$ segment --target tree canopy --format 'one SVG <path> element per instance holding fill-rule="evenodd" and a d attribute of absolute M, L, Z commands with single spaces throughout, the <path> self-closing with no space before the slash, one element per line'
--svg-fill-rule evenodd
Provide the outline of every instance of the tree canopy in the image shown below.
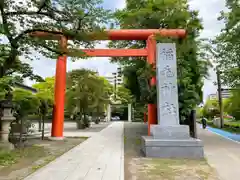
<path fill-rule="evenodd" d="M 13 91 L 13 95 L 14 109 L 16 113 L 17 120 L 22 120 L 22 118 L 26 118 L 26 116 L 30 113 L 36 113 L 40 104 L 40 102 L 38 98 L 31 92 L 24 90 L 20 89 L 16 89 Z"/>
<path fill-rule="evenodd" d="M 44 82 L 37 83 L 33 85 L 33 88 L 37 89 L 38 92 L 37 92 L 36 96 L 40 98 L 41 99 L 43 99 L 47 100 L 48 104 L 52 105 L 54 100 L 54 91 L 55 77 L 48 77 L 46 78 L 45 78 Z"/>
<path fill-rule="evenodd" d="M 239 90 L 236 90 L 231 92 L 231 97 L 223 101 L 224 107 L 224 112 L 226 112 L 228 114 L 232 115 L 236 120 L 240 120 L 240 92 Z"/>
<path fill-rule="evenodd" d="M 211 120 L 214 116 L 218 115 L 218 117 L 220 113 L 219 108 L 218 100 L 216 99 L 210 100 L 212 99 L 208 99 L 205 104 L 202 110 L 202 115 L 207 118 L 211 118 Z"/>
<path fill-rule="evenodd" d="M 121 28 L 128 29 L 134 29 L 138 28 L 147 29 L 151 29 L 168 28 L 172 29 L 177 28 L 183 28 L 187 30 L 188 34 L 185 40 L 180 40 L 169 38 L 156 37 L 158 42 L 175 42 L 177 47 L 177 54 L 179 97 L 180 114 L 181 120 L 185 119 L 193 108 L 202 101 L 202 94 L 203 78 L 207 75 L 207 71 L 209 64 L 209 62 L 205 55 L 201 50 L 201 42 L 197 39 L 201 30 L 203 29 L 201 22 L 198 16 L 198 12 L 194 10 L 190 10 L 188 4 L 187 0 L 180 1 L 176 0 L 170 0 L 166 1 L 158 0 L 126 0 L 127 7 L 122 10 L 117 11 L 115 15 Z M 131 93 L 135 96 L 138 101 L 141 101 L 142 92 L 143 90 L 148 94 L 155 95 L 148 100 L 156 99 L 156 93 L 151 93 L 154 89 L 145 90 L 144 87 L 148 87 L 146 81 L 143 81 L 143 76 L 138 76 L 149 69 L 144 58 L 123 58 L 113 58 L 113 61 L 120 60 L 120 62 L 124 67 L 123 73 L 125 74 L 126 82 L 126 87 L 130 89 Z M 146 47 L 146 41 L 122 41 L 116 42 L 114 41 L 109 44 L 110 47 L 123 48 L 141 48 Z M 145 74 L 145 79 L 148 78 L 150 72 Z M 141 77 L 141 79 L 137 78 Z"/>
<path fill-rule="evenodd" d="M 79 112 L 82 114 L 86 114 L 92 112 L 100 112 L 98 111 L 104 112 L 105 105 L 109 103 L 110 102 L 109 98 L 111 94 L 112 88 L 108 81 L 102 77 L 100 77 L 94 72 L 90 70 L 84 69 L 77 69 L 79 70 L 74 70 L 68 73 L 67 76 L 67 81 L 66 104 L 66 108 L 69 112 L 74 114 L 75 113 Z"/>
<path fill-rule="evenodd" d="M 69 41 L 69 47 L 75 48 L 79 48 L 79 46 L 88 47 L 94 44 L 94 42 L 88 40 L 87 32 L 92 31 L 101 32 L 105 28 L 104 26 L 109 19 L 109 10 L 104 10 L 101 6 L 102 0 L 90 0 L 86 1 L 78 0 L 58 0 L 56 4 L 54 5 L 51 0 L 25 0 L 21 1 L 15 0 L 1 0 L 0 5 L 1 20 L 0 23 L 0 35 L 3 35 L 7 41 L 7 45 L 1 45 L 0 49 L 5 47 L 4 52 L 0 52 L 0 77 L 7 75 L 13 71 L 20 71 L 24 74 L 36 78 L 35 76 L 28 74 L 33 72 L 28 63 L 20 63 L 17 59 L 17 57 L 21 56 L 27 59 L 39 59 L 33 54 L 34 50 L 48 57 L 55 58 L 59 55 L 67 52 L 59 47 L 58 41 L 54 40 L 47 40 L 31 36 L 34 32 L 40 32 L 51 33 L 51 36 L 58 35 L 64 35 L 75 40 Z M 80 56 L 75 54 L 73 51 L 71 55 Z"/>
<path fill-rule="evenodd" d="M 222 30 L 219 36 L 216 37 L 213 41 L 216 53 L 216 60 L 218 67 L 221 72 L 221 75 L 222 83 L 230 87 L 239 87 L 240 83 L 240 50 L 239 46 L 240 42 L 240 7 L 239 0 L 226 0 L 226 7 L 228 8 L 227 12 L 221 11 L 221 15 L 219 18 L 219 20 L 224 22 L 225 26 Z"/>
<path fill-rule="evenodd" d="M 116 91 L 117 97 L 116 99 L 118 100 L 123 104 L 128 104 L 132 102 L 133 100 L 133 98 L 129 89 L 128 89 L 123 86 L 118 86 L 117 89 L 117 93 Z"/>

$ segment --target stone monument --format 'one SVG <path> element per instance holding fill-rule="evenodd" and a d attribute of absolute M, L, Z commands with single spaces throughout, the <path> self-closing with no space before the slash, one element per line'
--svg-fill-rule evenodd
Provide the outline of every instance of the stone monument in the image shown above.
<path fill-rule="evenodd" d="M 147 157 L 174 158 L 203 158 L 204 156 L 203 145 L 201 141 L 202 140 L 191 138 L 189 132 L 189 126 L 185 125 L 180 125 L 179 122 L 178 92 L 177 79 L 177 70 L 176 53 L 176 49 L 175 44 L 171 43 L 158 43 L 157 46 L 157 62 L 156 66 L 157 80 L 157 84 L 158 116 L 158 125 L 151 125 L 150 132 L 151 130 L 151 136 L 142 136 L 142 149 Z"/>

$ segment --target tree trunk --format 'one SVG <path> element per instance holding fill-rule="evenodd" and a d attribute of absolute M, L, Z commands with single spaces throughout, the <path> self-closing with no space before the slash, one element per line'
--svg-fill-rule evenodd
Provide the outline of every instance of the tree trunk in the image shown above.
<path fill-rule="evenodd" d="M 96 115 L 97 116 L 95 120 L 95 124 L 99 124 L 100 120 L 100 116 L 99 118 L 100 115 L 99 110 L 99 106 L 97 106 L 97 110 Z"/>
<path fill-rule="evenodd" d="M 40 120 L 38 120 L 38 131 L 41 132 L 42 130 L 42 117 L 41 115 Z"/>
<path fill-rule="evenodd" d="M 22 141 L 23 133 L 23 118 L 20 119 L 20 126 L 21 124 L 20 128 L 21 126 L 20 131 L 19 143 L 19 147 L 22 148 L 23 146 L 23 139 Z"/>
<path fill-rule="evenodd" d="M 82 111 L 83 111 L 81 107 L 80 106 L 79 111 L 80 111 L 78 116 L 76 118 L 77 129 L 84 129 L 85 127 L 82 117 L 82 113 L 83 115 Z"/>
<path fill-rule="evenodd" d="M 44 140 L 45 126 L 45 115 L 44 115 L 40 118 L 42 118 L 42 140 Z"/>

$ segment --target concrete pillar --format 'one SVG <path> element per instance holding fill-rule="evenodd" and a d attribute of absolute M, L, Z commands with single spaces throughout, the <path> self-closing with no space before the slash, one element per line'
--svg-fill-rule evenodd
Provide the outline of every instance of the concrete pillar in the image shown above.
<path fill-rule="evenodd" d="M 128 122 L 132 122 L 132 105 L 130 104 L 128 104 Z"/>
<path fill-rule="evenodd" d="M 108 104 L 107 111 L 107 120 L 108 122 L 111 121 L 111 104 Z"/>

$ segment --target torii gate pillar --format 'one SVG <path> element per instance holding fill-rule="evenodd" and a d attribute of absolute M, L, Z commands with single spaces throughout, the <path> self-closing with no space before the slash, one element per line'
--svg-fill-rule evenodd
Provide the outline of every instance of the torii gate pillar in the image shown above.
<path fill-rule="evenodd" d="M 147 50 L 148 54 L 147 57 L 147 62 L 152 65 L 155 70 L 156 64 L 156 41 L 154 37 L 154 35 L 152 35 L 148 37 L 147 42 Z M 156 104 L 152 103 L 150 104 L 148 104 L 148 135 L 150 135 L 150 128 L 151 124 L 157 124 L 157 108 Z M 156 85 L 156 76 L 155 76 L 150 79 L 150 85 L 152 86 Z"/>

